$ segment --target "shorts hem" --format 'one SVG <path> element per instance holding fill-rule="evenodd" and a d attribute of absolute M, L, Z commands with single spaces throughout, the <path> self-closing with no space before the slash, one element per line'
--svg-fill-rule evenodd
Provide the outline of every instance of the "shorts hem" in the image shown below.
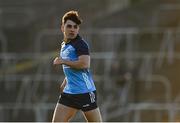
<path fill-rule="evenodd" d="M 60 104 L 61 104 L 65 106 L 79 110 L 80 110 L 80 109 L 74 106 L 70 105 L 60 102 L 57 103 Z"/>
<path fill-rule="evenodd" d="M 97 106 L 95 107 L 94 107 L 83 109 L 79 109 L 82 110 L 84 112 L 86 112 L 97 109 L 99 107 Z"/>

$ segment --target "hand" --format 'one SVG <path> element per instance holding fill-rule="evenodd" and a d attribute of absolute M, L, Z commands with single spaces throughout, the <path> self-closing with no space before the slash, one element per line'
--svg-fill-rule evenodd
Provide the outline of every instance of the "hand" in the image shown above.
<path fill-rule="evenodd" d="M 63 59 L 59 57 L 56 57 L 53 62 L 54 65 L 58 65 L 61 64 L 59 65 L 63 64 Z"/>

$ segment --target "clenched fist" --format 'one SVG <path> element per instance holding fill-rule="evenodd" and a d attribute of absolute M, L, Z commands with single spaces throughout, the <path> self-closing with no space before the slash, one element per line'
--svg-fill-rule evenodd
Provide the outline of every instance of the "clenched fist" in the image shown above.
<path fill-rule="evenodd" d="M 63 64 L 63 59 L 59 57 L 56 57 L 53 62 L 54 65 L 59 65 Z"/>

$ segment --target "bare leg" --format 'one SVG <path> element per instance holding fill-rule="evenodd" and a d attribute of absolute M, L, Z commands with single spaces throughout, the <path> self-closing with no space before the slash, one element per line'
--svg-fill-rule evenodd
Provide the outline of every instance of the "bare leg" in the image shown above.
<path fill-rule="evenodd" d="M 64 105 L 58 103 L 56 106 L 53 116 L 52 122 L 67 122 L 75 115 L 78 110 Z"/>
<path fill-rule="evenodd" d="M 102 119 L 101 114 L 99 108 L 96 108 L 96 109 L 85 112 L 83 112 L 83 113 L 85 117 L 88 122 L 102 122 Z"/>

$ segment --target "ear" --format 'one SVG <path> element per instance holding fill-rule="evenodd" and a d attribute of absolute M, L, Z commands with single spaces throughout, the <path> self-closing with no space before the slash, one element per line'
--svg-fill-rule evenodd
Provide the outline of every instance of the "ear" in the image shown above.
<path fill-rule="evenodd" d="M 62 23 L 61 27 L 61 31 L 64 32 L 64 25 Z"/>

